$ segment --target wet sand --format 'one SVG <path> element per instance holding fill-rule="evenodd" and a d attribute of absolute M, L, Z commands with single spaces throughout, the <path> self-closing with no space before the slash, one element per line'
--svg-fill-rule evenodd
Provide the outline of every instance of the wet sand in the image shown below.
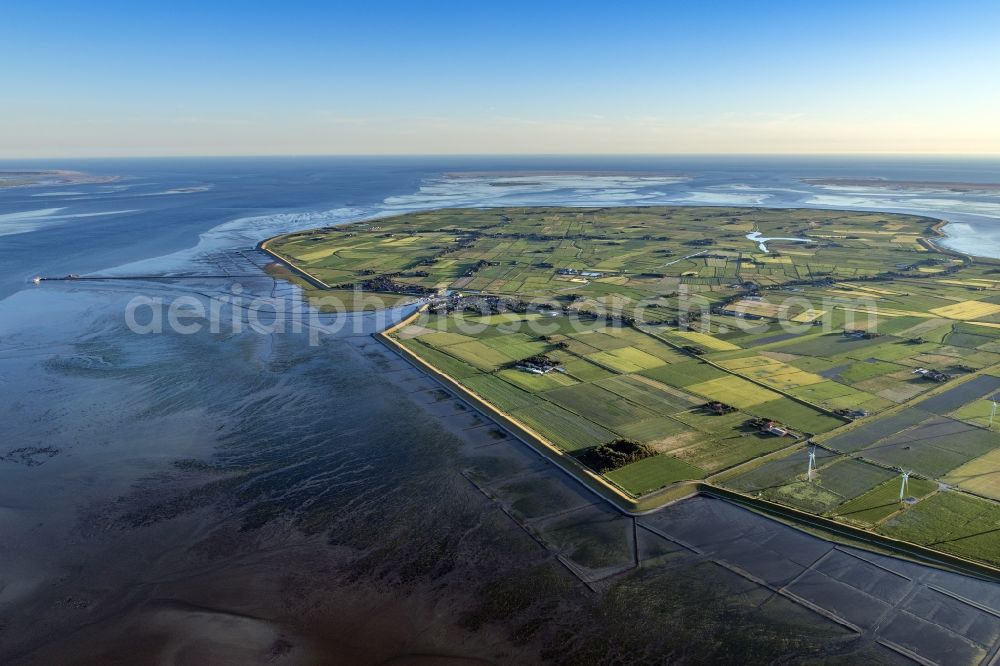
<path fill-rule="evenodd" d="M 5 419 L 20 426 L 9 439 L 23 449 L 45 441 L 57 453 L 31 464 L 0 464 L 0 518 L 3 524 L 0 660 L 6 663 L 376 663 L 437 655 L 490 660 L 498 654 L 490 630 L 472 632 L 440 621 L 442 588 L 468 589 L 467 573 L 453 574 L 465 532 L 503 528 L 480 514 L 487 500 L 478 498 L 461 476 L 450 482 L 446 462 L 459 442 L 378 378 L 369 362 L 342 339 L 317 350 L 289 337 L 245 335 L 227 340 L 161 337 L 146 339 L 116 330 L 115 319 L 99 317 L 85 338 L 55 356 L 26 354 L 28 341 L 4 346 L 3 378 L 18 377 L 18 392 L 5 382 Z M 515 527 L 512 542 L 485 557 L 491 571 L 504 572 L 503 555 L 522 563 L 546 559 Z M 431 517 L 414 497 L 450 502 L 456 493 L 469 496 Z M 182 349 L 194 361 L 185 367 L 173 364 Z M 410 438 L 423 442 L 416 461 Z M 375 419 L 367 424 L 352 418 L 363 413 Z M 499 653 L 516 656 L 521 650 L 504 647 Z"/>
<path fill-rule="evenodd" d="M 957 193 L 973 193 L 980 192 L 989 193 L 1000 192 L 1000 183 L 990 183 L 939 181 L 911 181 L 891 180 L 875 178 L 829 178 L 827 179 L 802 179 L 804 183 L 823 186 L 856 187 L 865 187 L 904 190 L 938 190 Z"/>

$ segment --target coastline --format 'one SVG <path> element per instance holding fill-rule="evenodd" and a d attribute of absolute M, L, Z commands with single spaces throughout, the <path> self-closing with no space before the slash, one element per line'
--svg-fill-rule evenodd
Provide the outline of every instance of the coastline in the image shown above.
<path fill-rule="evenodd" d="M 448 390 L 458 395 L 461 400 L 514 435 L 516 439 L 626 516 L 639 517 L 653 514 L 677 502 L 703 495 L 735 503 L 767 516 L 792 520 L 793 526 L 808 532 L 807 526 L 818 529 L 826 538 L 856 546 L 860 542 L 870 547 L 886 549 L 900 556 L 993 582 L 1000 582 L 1000 568 L 924 546 L 890 537 L 852 525 L 721 487 L 704 480 L 679 481 L 640 497 L 630 496 L 605 478 L 589 470 L 540 434 L 492 405 L 448 375 L 420 358 L 391 337 L 391 333 L 408 325 L 421 314 L 422 308 L 405 319 L 382 331 L 372 334 L 375 339 Z"/>
<path fill-rule="evenodd" d="M 924 546 L 890 537 L 859 527 L 717 486 L 706 480 L 679 481 L 641 496 L 631 495 L 601 475 L 594 473 L 536 431 L 488 402 L 456 380 L 407 349 L 392 337 L 392 333 L 408 325 L 426 311 L 425 305 L 406 318 L 383 330 L 372 334 L 375 339 L 430 377 L 475 410 L 507 430 L 526 446 L 623 514 L 632 517 L 652 514 L 676 502 L 699 495 L 706 495 L 736 503 L 772 517 L 790 520 L 802 529 L 811 528 L 820 530 L 834 540 L 847 538 L 850 543 L 860 542 L 930 564 L 991 580 L 1000 580 L 1000 568 Z M 917 241 L 928 250 L 941 252 L 972 263 L 974 257 L 948 248 L 940 248 L 935 241 L 947 236 L 944 231 L 949 221 L 924 215 L 912 215 L 927 220 L 926 236 Z M 310 283 L 329 287 L 290 260 L 267 248 L 268 243 L 284 237 L 309 231 L 300 230 L 261 241 L 258 247 L 299 274 L 311 278 Z"/>

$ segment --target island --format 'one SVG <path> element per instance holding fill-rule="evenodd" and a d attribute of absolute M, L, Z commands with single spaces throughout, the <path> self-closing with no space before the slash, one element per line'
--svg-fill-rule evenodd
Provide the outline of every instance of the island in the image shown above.
<path fill-rule="evenodd" d="M 963 255 L 938 246 L 943 221 L 912 215 L 824 210 L 715 207 L 638 207 L 592 208 L 529 207 L 437 210 L 292 233 L 262 243 L 263 248 L 312 288 L 420 299 L 418 311 L 377 336 L 445 386 L 625 512 L 641 513 L 699 492 L 719 496 L 798 524 L 968 572 L 995 577 L 1000 573 L 1000 442 L 994 421 L 1000 391 L 1000 261 Z"/>
<path fill-rule="evenodd" d="M 0 189 L 20 187 L 31 187 L 88 184 L 110 183 L 118 180 L 119 176 L 98 176 L 76 171 L 64 170 L 0 170 Z"/>

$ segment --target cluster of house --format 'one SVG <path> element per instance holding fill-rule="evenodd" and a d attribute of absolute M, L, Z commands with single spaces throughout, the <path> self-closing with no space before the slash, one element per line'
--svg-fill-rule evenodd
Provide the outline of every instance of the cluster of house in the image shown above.
<path fill-rule="evenodd" d="M 835 414 L 854 420 L 868 416 L 869 412 L 863 409 L 857 409 L 842 408 L 833 410 Z"/>
<path fill-rule="evenodd" d="M 855 330 L 845 329 L 843 332 L 843 336 L 850 339 L 872 339 L 882 337 L 882 334 L 875 332 L 864 330 Z"/>
<path fill-rule="evenodd" d="M 729 308 L 713 308 L 713 313 L 718 315 L 731 316 L 742 319 L 749 320 L 762 320 L 763 318 L 761 315 L 753 314 L 742 311 Z"/>
<path fill-rule="evenodd" d="M 747 420 L 746 425 L 750 427 L 757 428 L 761 434 L 767 434 L 780 437 L 789 436 L 795 437 L 797 435 L 782 424 L 773 420 L 761 417 L 757 417 Z"/>
<path fill-rule="evenodd" d="M 567 276 L 577 276 L 591 278 L 600 278 L 604 276 L 604 273 L 592 271 L 586 271 L 568 268 L 564 268 L 557 270 L 557 274 Z"/>
<path fill-rule="evenodd" d="M 353 283 L 346 283 L 334 286 L 340 289 L 349 289 L 360 288 L 366 291 L 375 292 L 394 293 L 423 296 L 429 296 L 437 293 L 436 289 L 416 284 L 396 281 L 392 277 L 384 275 L 380 275 L 369 279 Z"/>
<path fill-rule="evenodd" d="M 520 299 L 468 292 L 445 290 L 438 293 L 438 298 L 431 302 L 429 308 L 431 312 L 437 313 L 459 311 L 473 311 L 483 315 L 507 312 L 524 312 L 524 305 Z"/>
<path fill-rule="evenodd" d="M 754 417 L 746 421 L 746 425 L 752 428 L 756 428 L 760 433 L 780 437 L 789 436 L 793 437 L 797 435 L 779 422 L 769 419 L 761 417 Z M 737 408 L 725 403 L 718 401 L 711 401 L 701 405 L 702 408 L 716 415 L 722 415 L 738 412 Z"/>
<path fill-rule="evenodd" d="M 517 362 L 514 368 L 531 374 L 544 375 L 554 370 L 560 370 L 558 361 L 555 361 L 543 355 L 537 355 Z"/>
<path fill-rule="evenodd" d="M 936 370 L 923 368 L 918 368 L 913 370 L 913 374 L 919 375 L 926 379 L 941 383 L 951 380 L 951 376 L 945 373 Z"/>

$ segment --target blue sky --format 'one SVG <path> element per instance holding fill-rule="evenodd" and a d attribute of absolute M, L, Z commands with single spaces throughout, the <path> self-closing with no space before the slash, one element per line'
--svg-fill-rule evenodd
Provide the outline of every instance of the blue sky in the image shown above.
<path fill-rule="evenodd" d="M 571 2 L 161 3 L 5 3 L 0 9 L 0 97 L 5 106 L 0 131 L 0 157 L 121 155 L 439 153 L 1000 153 L 1000 2 L 851 2 L 782 2 Z"/>

